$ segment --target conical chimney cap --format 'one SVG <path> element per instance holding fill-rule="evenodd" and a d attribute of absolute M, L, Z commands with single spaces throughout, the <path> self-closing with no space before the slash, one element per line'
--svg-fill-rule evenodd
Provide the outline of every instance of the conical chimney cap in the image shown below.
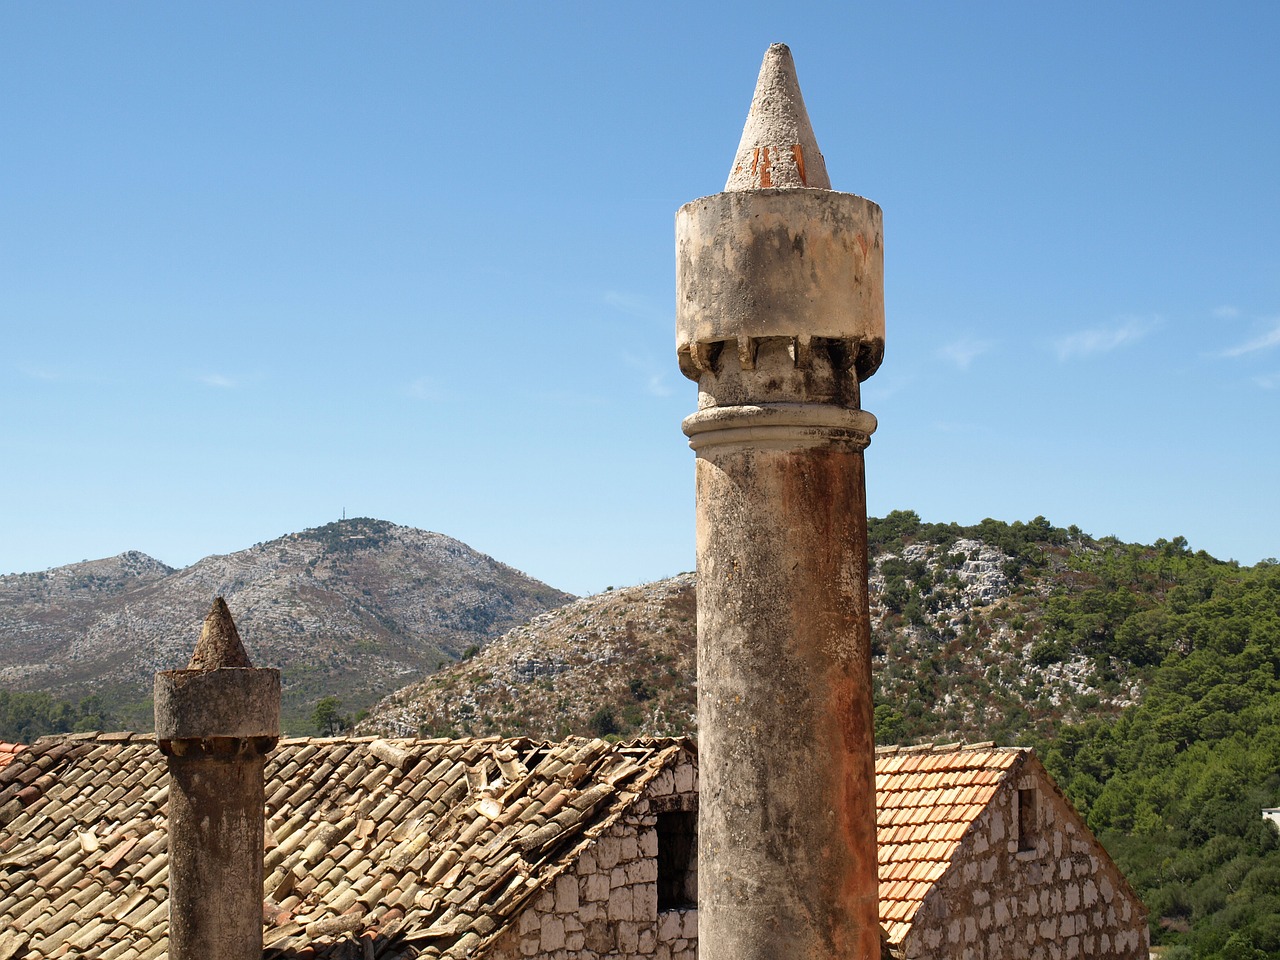
<path fill-rule="evenodd" d="M 778 188 L 832 188 L 804 103 L 790 50 L 785 44 L 772 44 L 766 52 L 738 150 L 725 187 L 726 191 Z"/>
<path fill-rule="evenodd" d="M 252 667 L 224 598 L 218 595 L 214 601 L 211 609 L 204 621 L 202 631 L 188 666 L 187 670 L 212 670 L 220 668 L 248 668 Z"/>

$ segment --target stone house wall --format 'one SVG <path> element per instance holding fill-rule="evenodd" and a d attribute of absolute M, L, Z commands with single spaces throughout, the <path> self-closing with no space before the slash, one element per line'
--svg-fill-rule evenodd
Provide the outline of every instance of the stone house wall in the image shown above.
<path fill-rule="evenodd" d="M 663 876 L 667 900 L 674 896 L 681 905 L 660 907 L 659 870 L 670 873 L 670 846 L 682 847 L 679 831 L 673 836 L 669 827 L 697 814 L 696 758 L 688 754 L 657 776 L 632 808 L 601 835 L 517 917 L 511 929 L 486 950 L 486 960 L 587 960 L 645 958 L 655 960 L 697 960 L 696 849 L 683 851 L 690 858 L 677 864 L 681 876 Z"/>
<path fill-rule="evenodd" d="M 1004 785 L 967 834 L 950 867 L 925 898 L 901 947 L 904 960 L 953 958 L 957 960 L 1068 960 L 1103 957 L 1119 960 L 1145 960 L 1149 955 L 1147 919 L 1140 901 L 1034 757 L 1029 757 L 1027 763 Z"/>

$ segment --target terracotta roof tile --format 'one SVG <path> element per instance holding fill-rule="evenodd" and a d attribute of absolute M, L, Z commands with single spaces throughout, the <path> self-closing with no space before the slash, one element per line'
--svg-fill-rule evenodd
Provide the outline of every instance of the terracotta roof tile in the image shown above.
<path fill-rule="evenodd" d="M 879 870 L 882 921 L 892 945 L 901 942 L 927 891 L 943 876 L 963 837 L 1025 751 L 995 748 L 990 743 L 973 747 L 947 746 L 914 748 L 908 753 L 897 751 L 879 753 L 876 758 L 878 818 L 880 828 Z"/>
<path fill-rule="evenodd" d="M 901 921 L 906 915 L 909 909 L 909 905 L 902 901 L 882 898 L 880 908 L 880 920 L 889 930 L 889 924 L 894 921 Z"/>
<path fill-rule="evenodd" d="M 686 746 L 676 741 L 650 740 L 628 746 L 588 740 L 555 745 L 522 740 L 387 740 L 352 738 L 283 740 L 268 761 L 266 883 L 269 898 L 265 957 L 337 957 L 355 937 L 370 946 L 363 954 L 391 960 L 416 949 L 423 956 L 456 956 L 491 939 L 544 886 L 577 841 L 620 816 L 647 783 Z M 122 735 L 45 738 L 30 747 L 0 744 L 0 906 L 32 959 L 93 947 L 102 960 L 139 960 L 162 956 L 167 948 L 167 848 L 164 814 L 168 788 L 164 762 L 151 738 Z M 920 747 L 878 752 L 876 757 L 881 916 L 891 943 L 900 942 L 927 891 L 944 874 L 961 839 L 1023 752 L 983 746 L 977 749 Z"/>
<path fill-rule="evenodd" d="M 551 877 L 564 842 L 613 821 L 633 802 L 642 786 L 686 747 L 676 741 L 653 740 L 617 746 L 598 741 L 550 745 L 521 741 L 380 741 L 361 739 L 285 740 L 268 760 L 266 889 L 272 897 L 265 956 L 338 956 L 351 936 L 363 935 L 375 957 L 395 958 L 412 949 L 403 934 L 426 930 L 450 910 L 452 924 L 421 955 L 455 955 L 500 932 L 503 918 L 513 916 Z M 167 951 L 167 848 L 163 810 L 168 788 L 164 761 L 151 739 L 123 734 L 50 738 L 0 753 L 11 760 L 0 773 L 0 897 L 8 927 L 25 935 L 24 956 L 40 958 L 63 952 L 80 953 L 92 945 L 103 960 L 144 960 Z M 478 800 L 469 790 L 467 772 L 475 767 L 490 785 L 501 783 L 502 769 L 523 779 L 506 787 L 505 799 Z M 513 749 L 518 757 L 540 756 L 542 769 L 528 770 L 508 755 Z M 428 877 L 455 884 L 444 898 L 430 891 Z M 533 795 L 559 801 L 550 812 Z"/>

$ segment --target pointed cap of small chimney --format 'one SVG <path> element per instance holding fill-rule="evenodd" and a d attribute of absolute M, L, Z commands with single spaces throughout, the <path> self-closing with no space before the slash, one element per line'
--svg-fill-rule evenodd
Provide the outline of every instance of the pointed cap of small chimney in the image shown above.
<path fill-rule="evenodd" d="M 831 189 L 831 183 L 804 104 L 790 50 L 785 44 L 772 44 L 766 52 L 740 143 L 725 189 L 729 191 L 771 188 L 814 188 Z"/>
<path fill-rule="evenodd" d="M 248 668 L 252 667 L 224 598 L 218 595 L 214 601 L 211 609 L 204 621 L 202 631 L 188 666 L 187 670 L 212 670 L 220 668 Z"/>

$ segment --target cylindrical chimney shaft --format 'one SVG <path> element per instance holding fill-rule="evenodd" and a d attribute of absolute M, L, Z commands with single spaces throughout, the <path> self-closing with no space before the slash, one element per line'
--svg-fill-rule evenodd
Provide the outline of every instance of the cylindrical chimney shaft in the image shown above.
<path fill-rule="evenodd" d="M 867 199 L 831 191 L 786 46 L 769 48 L 726 192 L 689 203 L 677 214 L 677 348 L 682 372 L 699 383 L 699 409 L 682 425 L 696 454 L 698 602 L 699 832 L 699 953 L 701 960 L 877 960 L 879 954 L 872 700 L 863 452 L 877 423 L 860 405 L 859 382 L 875 372 L 884 351 L 882 211 Z"/>
<path fill-rule="evenodd" d="M 280 738 L 280 671 L 252 668 L 224 600 L 216 598 L 188 668 L 156 674 L 154 696 L 157 741 L 168 762 L 170 777 L 169 812 L 169 956 L 174 960 L 261 960 L 263 925 L 264 768 L 266 756 Z"/>

